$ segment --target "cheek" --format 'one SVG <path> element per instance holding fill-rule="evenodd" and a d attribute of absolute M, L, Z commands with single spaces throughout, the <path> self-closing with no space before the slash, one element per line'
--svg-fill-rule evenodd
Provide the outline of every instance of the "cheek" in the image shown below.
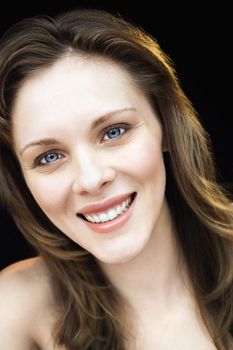
<path fill-rule="evenodd" d="M 127 172 L 138 178 L 138 180 L 147 183 L 150 181 L 155 179 L 155 177 L 163 179 L 165 175 L 165 171 L 160 140 L 153 137 L 148 137 L 148 134 L 147 137 L 142 137 L 140 141 L 134 144 L 131 144 L 127 151 L 124 152 L 121 156 L 121 169 L 127 169 Z"/>
<path fill-rule="evenodd" d="M 58 212 L 64 204 L 66 197 L 67 190 L 67 186 L 64 180 L 65 177 L 61 177 L 57 178 L 56 177 L 43 175 L 39 178 L 38 176 L 34 176 L 26 177 L 25 178 L 27 185 L 35 200 L 43 211 L 47 213 Z"/>

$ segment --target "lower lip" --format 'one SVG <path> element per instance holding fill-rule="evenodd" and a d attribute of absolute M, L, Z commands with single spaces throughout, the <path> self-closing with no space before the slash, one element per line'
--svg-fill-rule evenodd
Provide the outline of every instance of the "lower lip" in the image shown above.
<path fill-rule="evenodd" d="M 132 214 L 135 205 L 136 199 L 136 195 L 128 210 L 116 218 L 108 222 L 99 224 L 93 223 L 91 223 L 82 219 L 81 220 L 92 230 L 99 233 L 108 233 L 118 229 L 124 225 L 130 218 Z"/>

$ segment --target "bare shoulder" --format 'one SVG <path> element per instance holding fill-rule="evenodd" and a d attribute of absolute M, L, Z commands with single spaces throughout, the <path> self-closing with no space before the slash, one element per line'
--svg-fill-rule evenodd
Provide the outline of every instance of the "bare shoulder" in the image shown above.
<path fill-rule="evenodd" d="M 25 259 L 12 264 L 0 271 L 0 283 L 9 282 L 11 281 L 12 283 L 15 281 L 20 282 L 24 281 L 29 278 L 33 278 L 33 282 L 37 280 L 39 278 L 44 278 L 44 276 L 48 274 L 48 270 L 46 266 L 46 265 L 41 257 L 35 257 L 33 258 Z"/>
<path fill-rule="evenodd" d="M 11 265 L 0 272 L 0 335 L 1 343 L 4 344 L 3 350 L 11 348 L 14 349 L 34 349 L 33 344 L 35 340 L 37 332 L 40 327 L 39 323 L 42 316 L 46 318 L 46 313 L 52 304 L 52 296 L 49 276 L 49 272 L 46 265 L 40 257 L 36 257 L 18 262 Z"/>
<path fill-rule="evenodd" d="M 40 257 L 36 257 L 17 262 L 7 267 L 0 272 L 0 297 L 4 292 L 10 298 L 14 300 L 18 301 L 19 295 L 22 304 L 25 299 L 29 305 L 32 298 L 28 301 L 28 296 L 33 294 L 34 298 L 37 297 L 45 296 L 46 292 L 49 293 L 49 272 L 46 265 Z"/>

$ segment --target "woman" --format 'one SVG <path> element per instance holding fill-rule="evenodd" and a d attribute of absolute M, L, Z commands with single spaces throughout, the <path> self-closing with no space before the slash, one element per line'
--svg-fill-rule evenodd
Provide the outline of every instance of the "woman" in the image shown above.
<path fill-rule="evenodd" d="M 208 135 L 201 126 L 190 103 L 180 87 L 171 64 L 155 40 L 141 30 L 119 18 L 98 10 L 79 10 L 66 13 L 55 18 L 29 18 L 17 24 L 3 36 L 0 48 L 0 80 L 1 196 L 27 240 L 38 250 L 38 257 L 17 263 L 1 272 L 1 320 L 0 333 L 3 349 L 145 349 L 231 349 L 233 345 L 232 336 L 233 312 L 233 275 L 232 262 L 233 215 L 228 194 L 217 184 Z"/>

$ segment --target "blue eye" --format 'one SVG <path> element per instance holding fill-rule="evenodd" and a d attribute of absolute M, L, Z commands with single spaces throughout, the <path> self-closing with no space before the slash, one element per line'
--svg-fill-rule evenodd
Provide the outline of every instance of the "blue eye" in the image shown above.
<path fill-rule="evenodd" d="M 50 152 L 38 157 L 35 161 L 35 166 L 47 166 L 52 164 L 58 160 L 58 159 L 62 158 L 62 155 L 60 153 L 56 152 Z"/>
<path fill-rule="evenodd" d="M 121 137 L 130 127 L 130 126 L 125 124 L 121 124 L 119 125 L 115 125 L 110 127 L 106 129 L 104 134 L 111 140 L 117 139 Z"/>
<path fill-rule="evenodd" d="M 54 152 L 55 153 L 49 153 L 44 156 L 41 160 L 41 164 L 45 164 L 52 163 L 58 159 L 59 159 L 59 155 L 58 154 Z"/>
<path fill-rule="evenodd" d="M 119 139 L 131 129 L 133 127 L 127 124 L 116 124 L 118 125 L 113 125 L 105 129 L 103 132 L 104 138 L 103 136 L 104 141 L 110 141 L 114 142 L 114 141 Z M 52 150 L 39 156 L 35 159 L 33 163 L 33 167 L 45 167 L 50 166 L 57 162 L 60 159 L 64 157 L 65 156 L 57 151 L 52 151 Z M 107 138 L 106 140 L 106 136 L 107 134 Z"/>

